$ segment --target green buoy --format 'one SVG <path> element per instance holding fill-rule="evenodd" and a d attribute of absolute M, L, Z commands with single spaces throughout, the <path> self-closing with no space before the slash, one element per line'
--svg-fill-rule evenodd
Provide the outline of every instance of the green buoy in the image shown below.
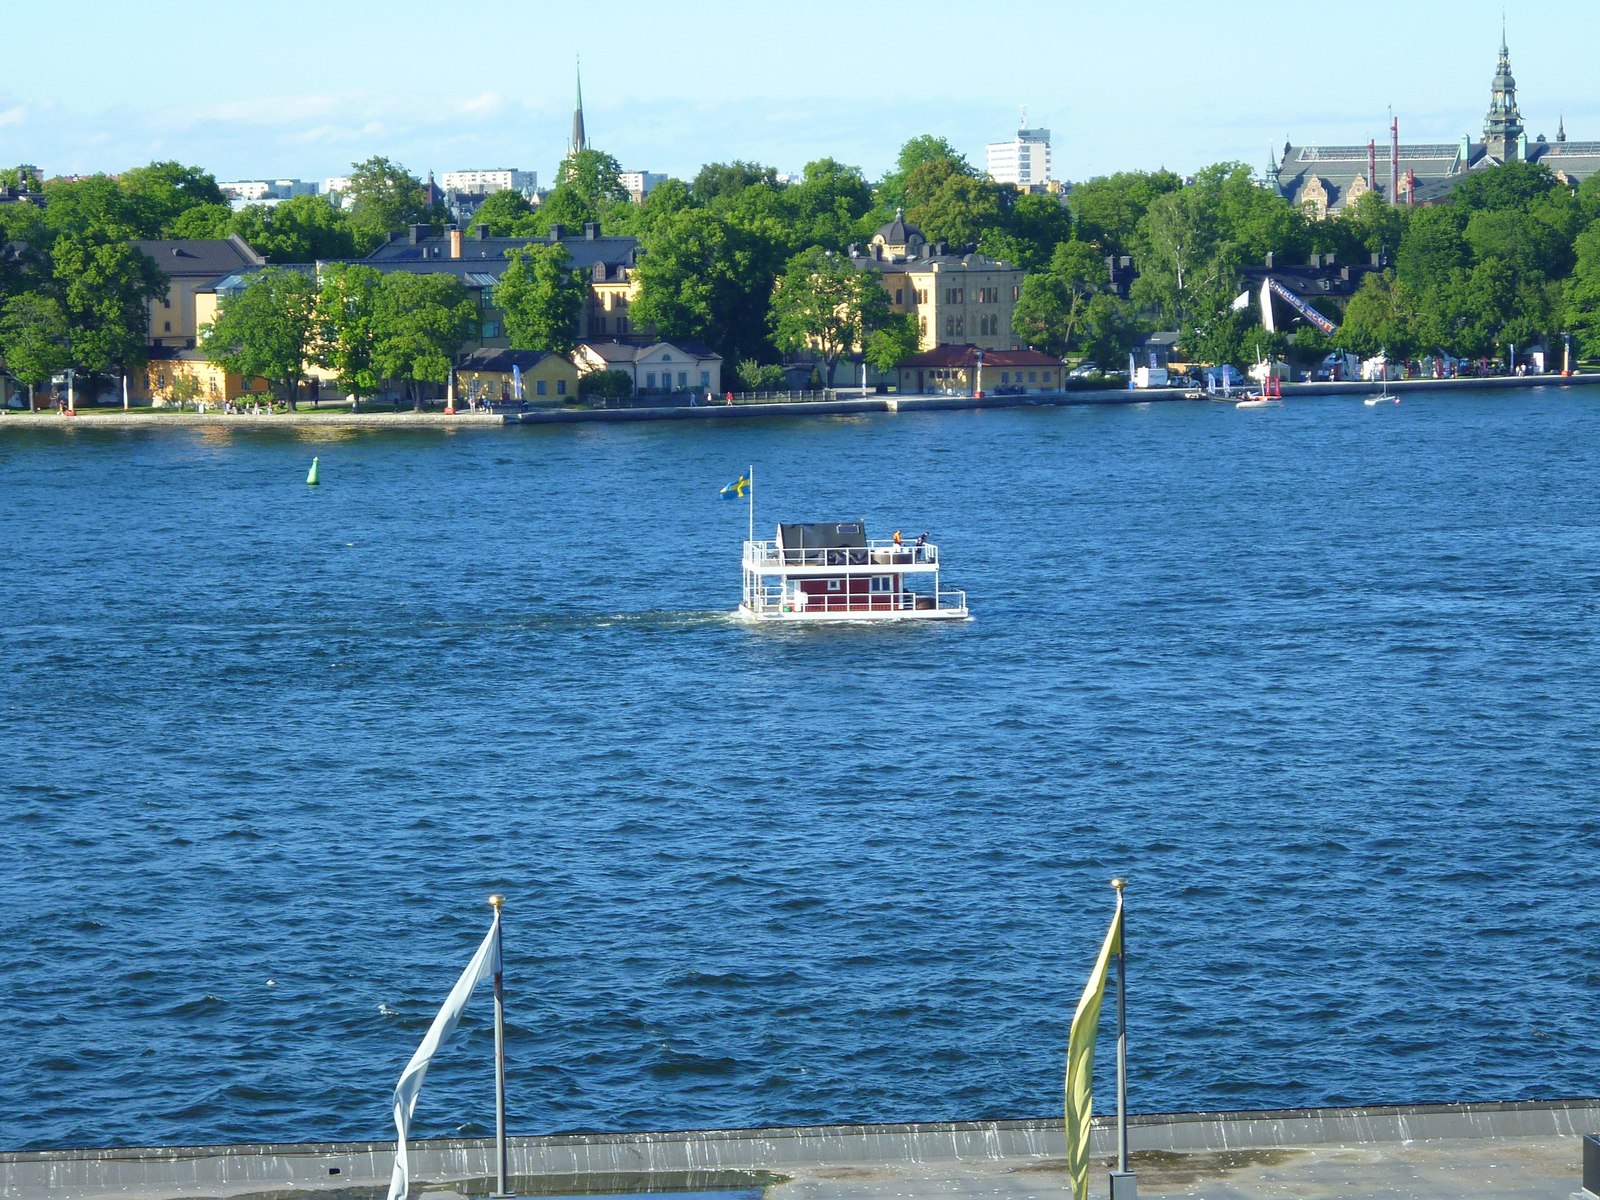
<path fill-rule="evenodd" d="M 319 484 L 318 469 L 318 458 L 314 457 L 306 479 L 306 485 L 315 486 Z"/>

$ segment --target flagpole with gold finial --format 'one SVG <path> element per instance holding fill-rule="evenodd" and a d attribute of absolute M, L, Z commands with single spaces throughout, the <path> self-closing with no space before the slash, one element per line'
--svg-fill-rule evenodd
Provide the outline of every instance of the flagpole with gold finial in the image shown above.
<path fill-rule="evenodd" d="M 494 911 L 497 943 L 495 957 L 497 969 L 493 975 L 496 1096 L 497 1197 L 508 1197 L 508 1153 L 506 1132 L 503 965 L 501 919 L 504 897 L 494 893 L 487 900 Z"/>

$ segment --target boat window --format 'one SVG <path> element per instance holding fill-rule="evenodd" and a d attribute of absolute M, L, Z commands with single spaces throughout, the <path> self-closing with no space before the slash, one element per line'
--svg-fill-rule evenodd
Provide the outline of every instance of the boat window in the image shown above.
<path fill-rule="evenodd" d="M 842 581 L 838 579 L 830 579 L 826 581 L 827 585 L 827 590 L 831 592 L 841 591 Z"/>
<path fill-rule="evenodd" d="M 870 592 L 875 593 L 889 593 L 893 591 L 893 578 L 889 576 L 872 576 L 870 583 Z"/>

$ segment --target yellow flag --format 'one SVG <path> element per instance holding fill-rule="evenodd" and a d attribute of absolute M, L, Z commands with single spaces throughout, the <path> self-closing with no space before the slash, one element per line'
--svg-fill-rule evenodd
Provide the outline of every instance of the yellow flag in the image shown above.
<path fill-rule="evenodd" d="M 1122 897 L 1119 889 L 1117 907 L 1093 971 L 1077 1007 L 1070 1029 L 1065 1091 L 1065 1122 L 1068 1157 L 1074 1200 L 1087 1200 L 1091 1123 L 1093 1115 L 1093 1074 L 1096 1037 L 1111 957 L 1120 952 L 1122 931 Z"/>

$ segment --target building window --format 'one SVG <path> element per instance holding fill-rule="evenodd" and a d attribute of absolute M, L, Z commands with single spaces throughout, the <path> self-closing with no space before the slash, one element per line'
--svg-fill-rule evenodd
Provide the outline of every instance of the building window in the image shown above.
<path fill-rule="evenodd" d="M 482 335 L 484 339 L 491 339 L 500 337 L 500 328 L 498 322 L 490 321 L 484 321 L 482 328 Z"/>
<path fill-rule="evenodd" d="M 656 385 L 656 377 L 654 372 L 648 372 L 646 378 L 646 386 L 647 390 L 654 390 Z"/>
<path fill-rule="evenodd" d="M 596 331 L 602 334 L 606 333 L 607 319 L 603 315 L 596 318 Z"/>
<path fill-rule="evenodd" d="M 903 289 L 896 288 L 895 293 L 895 297 L 894 301 L 895 305 L 899 306 L 903 304 Z"/>
<path fill-rule="evenodd" d="M 164 332 L 169 333 L 171 332 L 171 322 L 167 320 L 164 324 Z"/>
<path fill-rule="evenodd" d="M 556 389 L 558 395 L 567 395 L 567 382 L 564 378 L 556 381 Z"/>
<path fill-rule="evenodd" d="M 1028 374 L 1028 380 L 1030 383 L 1036 381 L 1036 372 L 1030 371 Z"/>
<path fill-rule="evenodd" d="M 709 371 L 702 370 L 699 374 L 699 383 L 701 387 L 710 388 L 710 376 Z"/>
<path fill-rule="evenodd" d="M 547 380 L 536 380 L 536 395 L 544 397 L 547 393 Z"/>
<path fill-rule="evenodd" d="M 682 389 L 687 387 L 687 372 L 683 371 L 677 372 L 677 383 L 679 388 Z"/>
<path fill-rule="evenodd" d="M 964 336 L 964 316 L 957 315 L 954 319 L 955 326 L 954 333 L 958 336 Z"/>
<path fill-rule="evenodd" d="M 955 318 L 947 315 L 945 325 L 945 332 L 946 336 L 954 336 L 955 330 Z"/>

